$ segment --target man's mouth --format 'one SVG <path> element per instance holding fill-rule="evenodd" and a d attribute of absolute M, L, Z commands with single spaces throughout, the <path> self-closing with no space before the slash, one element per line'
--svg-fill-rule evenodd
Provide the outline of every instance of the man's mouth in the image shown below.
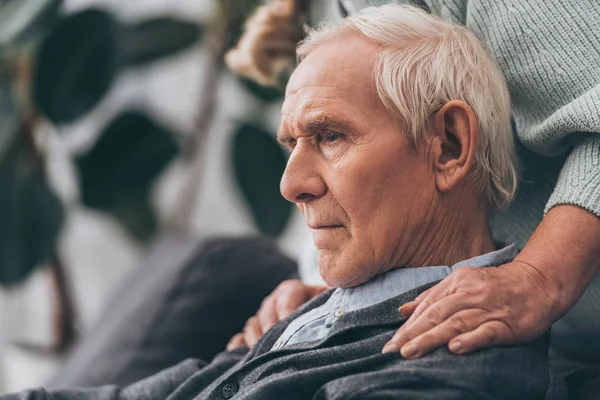
<path fill-rule="evenodd" d="M 336 224 L 308 224 L 309 228 L 310 228 L 314 230 L 322 230 L 331 229 L 340 228 L 344 225 Z"/>

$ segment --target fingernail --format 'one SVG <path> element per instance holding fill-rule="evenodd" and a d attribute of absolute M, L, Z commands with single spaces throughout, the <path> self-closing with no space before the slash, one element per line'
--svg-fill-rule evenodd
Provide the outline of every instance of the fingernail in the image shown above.
<path fill-rule="evenodd" d="M 401 352 L 402 356 L 405 358 L 410 358 L 415 357 L 418 353 L 418 348 L 414 343 L 410 343 L 402 347 Z"/>
<path fill-rule="evenodd" d="M 450 351 L 454 353 L 458 353 L 461 351 L 462 347 L 462 343 L 458 341 L 457 341 L 450 343 L 449 347 Z"/>
<path fill-rule="evenodd" d="M 398 312 L 404 315 L 403 308 L 405 308 L 406 304 L 404 305 L 403 305 L 398 308 Z"/>
<path fill-rule="evenodd" d="M 396 352 L 399 350 L 396 344 L 390 342 L 385 345 L 382 351 L 382 353 L 385 353 Z"/>

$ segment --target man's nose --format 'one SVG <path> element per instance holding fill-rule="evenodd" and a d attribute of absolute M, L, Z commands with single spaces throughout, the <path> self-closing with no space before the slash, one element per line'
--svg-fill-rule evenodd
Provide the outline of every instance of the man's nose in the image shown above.
<path fill-rule="evenodd" d="M 326 185 L 319 172 L 319 161 L 315 155 L 303 144 L 298 144 L 292 152 L 281 180 L 280 186 L 280 190 L 284 198 L 291 202 L 298 203 L 305 203 L 311 200 L 322 196 L 326 193 L 327 189 Z"/>

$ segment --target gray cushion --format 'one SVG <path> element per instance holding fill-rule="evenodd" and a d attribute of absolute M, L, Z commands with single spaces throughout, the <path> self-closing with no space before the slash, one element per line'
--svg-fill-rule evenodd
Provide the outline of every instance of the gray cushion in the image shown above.
<path fill-rule="evenodd" d="M 209 361 L 222 350 L 231 336 L 241 330 L 247 318 L 255 313 L 263 299 L 283 280 L 295 275 L 297 269 L 294 262 L 280 253 L 273 241 L 261 238 L 243 238 L 213 239 L 206 241 L 180 236 L 168 236 L 159 241 L 138 268 L 116 293 L 99 323 L 75 348 L 65 366 L 49 387 L 56 388 L 91 386 L 106 384 L 127 385 L 191 357 Z"/>

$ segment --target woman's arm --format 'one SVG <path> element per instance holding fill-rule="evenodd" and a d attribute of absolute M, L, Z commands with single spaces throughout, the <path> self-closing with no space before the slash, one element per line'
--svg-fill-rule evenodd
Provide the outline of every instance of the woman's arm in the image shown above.
<path fill-rule="evenodd" d="M 456 352 L 465 352 L 490 345 L 516 343 L 530 340 L 547 329 L 576 303 L 600 266 L 600 83 L 596 48 L 600 35 L 594 15 L 600 11 L 600 3 L 583 1 L 566 6 L 564 2 L 524 1 L 509 8 L 503 2 L 435 2 L 439 7 L 429 10 L 436 14 L 460 20 L 463 15 L 470 14 L 471 18 L 462 22 L 479 34 L 498 61 L 510 88 L 516 130 L 519 140 L 532 151 L 545 156 L 554 156 L 570 151 L 546 208 L 546 215 L 515 261 L 495 269 L 476 270 L 467 268 L 460 269 L 401 311 L 412 316 L 384 350 L 394 350 L 394 345 L 407 355 L 419 356 L 434 347 L 446 344 Z M 451 300 L 446 296 L 452 293 L 459 294 Z"/>
<path fill-rule="evenodd" d="M 466 353 L 485 347 L 528 342 L 539 336 L 568 311 L 578 300 L 596 272 L 600 269 L 600 217 L 581 208 L 571 205 L 559 205 L 549 211 L 523 250 L 514 261 L 497 268 L 476 269 L 460 268 L 434 287 L 403 307 L 401 311 L 410 317 L 386 346 L 383 351 L 394 351 L 399 349 L 406 358 L 417 358 L 437 347 L 447 344 L 450 350 L 456 353 Z"/>

